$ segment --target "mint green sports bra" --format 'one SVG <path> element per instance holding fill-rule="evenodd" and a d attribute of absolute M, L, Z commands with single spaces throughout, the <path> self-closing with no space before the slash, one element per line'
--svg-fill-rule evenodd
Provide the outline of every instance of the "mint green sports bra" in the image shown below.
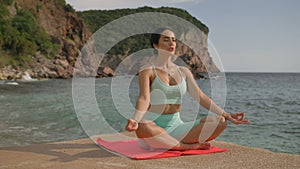
<path fill-rule="evenodd" d="M 180 69 L 177 67 L 181 77 L 181 83 L 180 83 L 176 85 L 170 85 L 166 84 L 162 81 L 161 80 L 157 74 L 156 70 L 154 65 L 153 64 L 153 69 L 156 77 L 155 78 L 151 85 L 150 90 L 151 90 L 150 97 L 150 104 L 153 105 L 172 104 L 181 104 L 183 96 L 186 92 L 187 89 L 185 80 L 182 76 Z"/>

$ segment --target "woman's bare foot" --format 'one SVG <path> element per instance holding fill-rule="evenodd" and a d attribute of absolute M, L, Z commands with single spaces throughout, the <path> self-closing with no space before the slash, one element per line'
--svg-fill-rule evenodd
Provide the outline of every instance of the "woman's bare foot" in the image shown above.
<path fill-rule="evenodd" d="M 198 149 L 203 150 L 205 150 L 210 149 L 211 145 L 209 142 L 206 142 L 202 143 L 194 143 L 192 144 L 180 143 L 180 145 L 174 147 L 170 150 L 200 150 Z"/>
<path fill-rule="evenodd" d="M 211 148 L 211 146 L 210 142 L 205 142 L 203 143 L 199 143 L 199 145 L 197 149 L 203 150 L 207 150 Z"/>
<path fill-rule="evenodd" d="M 197 149 L 204 150 L 210 149 L 211 145 L 209 142 L 206 142 L 202 143 L 198 143 L 190 144 L 186 144 L 188 147 L 188 149 L 197 150 Z"/>

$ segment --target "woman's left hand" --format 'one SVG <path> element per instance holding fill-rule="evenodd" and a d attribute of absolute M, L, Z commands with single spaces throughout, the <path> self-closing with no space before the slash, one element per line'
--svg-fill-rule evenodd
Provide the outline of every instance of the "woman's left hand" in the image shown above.
<path fill-rule="evenodd" d="M 250 122 L 249 120 L 245 120 L 244 117 L 245 117 L 245 113 L 244 112 L 241 112 L 237 113 L 227 114 L 224 116 L 226 120 L 228 120 L 233 123 L 238 125 L 239 124 L 249 124 Z"/>

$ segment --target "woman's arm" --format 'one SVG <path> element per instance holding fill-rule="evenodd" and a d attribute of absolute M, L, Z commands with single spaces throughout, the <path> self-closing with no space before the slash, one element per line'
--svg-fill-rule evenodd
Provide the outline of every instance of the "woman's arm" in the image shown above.
<path fill-rule="evenodd" d="M 136 109 L 132 118 L 129 118 L 126 126 L 126 130 L 129 131 L 135 131 L 138 127 L 138 123 L 140 122 L 147 111 L 150 103 L 150 85 L 151 69 L 145 69 L 139 72 L 139 87 L 140 91 L 139 96 L 136 103 Z"/>
<path fill-rule="evenodd" d="M 133 119 L 138 121 L 138 122 L 142 119 L 144 115 L 147 111 L 150 103 L 150 82 L 151 70 L 149 69 L 144 69 L 146 70 L 142 70 L 139 74 L 139 87 L 140 91 L 139 96 L 136 103 L 136 110 L 133 116 Z"/>
<path fill-rule="evenodd" d="M 216 114 L 224 117 L 228 120 L 235 124 L 248 124 L 249 122 L 250 121 L 244 120 L 244 113 L 240 113 L 230 114 L 226 112 L 222 109 L 210 98 L 201 90 L 195 81 L 193 75 L 190 70 L 184 67 L 181 67 L 182 72 L 184 72 L 185 77 L 186 75 L 187 86 L 187 90 L 190 95 L 202 106 L 208 110 Z"/>

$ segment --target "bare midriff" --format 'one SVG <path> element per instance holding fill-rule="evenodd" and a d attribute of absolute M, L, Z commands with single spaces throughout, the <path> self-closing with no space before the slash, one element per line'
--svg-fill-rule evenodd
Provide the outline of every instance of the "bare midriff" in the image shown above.
<path fill-rule="evenodd" d="M 173 114 L 179 112 L 180 112 L 180 106 L 182 105 L 178 104 L 163 104 L 161 105 L 150 105 L 148 111 L 151 112 L 161 114 Z"/>

